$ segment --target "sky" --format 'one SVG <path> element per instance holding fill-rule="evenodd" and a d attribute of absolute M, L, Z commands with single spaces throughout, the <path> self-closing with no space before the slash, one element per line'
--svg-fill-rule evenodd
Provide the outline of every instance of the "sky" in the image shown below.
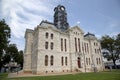
<path fill-rule="evenodd" d="M 19 50 L 24 50 L 25 45 L 25 41 L 24 37 L 26 28 L 33 29 L 38 25 L 39 25 L 42 20 L 47 20 L 51 22 L 53 22 L 54 8 L 58 5 L 60 4 L 66 7 L 67 13 L 68 22 L 71 27 L 78 25 L 85 33 L 86 34 L 88 32 L 95 34 L 96 37 L 100 39 L 101 37 L 102 36 L 107 34 L 108 35 L 113 36 L 118 34 L 119 32 L 120 34 L 120 0 L 0 0 L 0 20 L 3 19 L 5 19 L 7 24 L 10 26 L 11 30 L 11 40 L 10 38 L 11 43 L 15 43 L 17 46 Z"/>

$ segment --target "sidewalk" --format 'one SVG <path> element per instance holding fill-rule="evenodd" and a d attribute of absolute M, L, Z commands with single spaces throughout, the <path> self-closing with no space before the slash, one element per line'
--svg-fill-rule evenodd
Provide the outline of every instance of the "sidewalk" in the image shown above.
<path fill-rule="evenodd" d="M 14 73 L 10 73 L 8 74 L 8 78 L 23 77 L 27 77 L 34 76 L 49 76 L 60 75 L 73 74 L 73 75 L 78 73 L 80 72 L 71 72 L 59 73 L 53 73 L 41 74 L 34 74 L 30 73 L 18 72 L 19 73 L 16 72 Z"/>

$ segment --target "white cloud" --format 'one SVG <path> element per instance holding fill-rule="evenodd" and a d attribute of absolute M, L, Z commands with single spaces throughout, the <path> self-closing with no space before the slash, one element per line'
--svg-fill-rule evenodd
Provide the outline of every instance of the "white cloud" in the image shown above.
<path fill-rule="evenodd" d="M 7 19 L 9 21 L 7 21 L 12 30 L 12 34 L 16 37 L 19 38 L 24 36 L 24 32 L 26 28 L 33 28 L 40 23 L 41 20 L 49 18 L 46 16 L 51 16 L 52 18 L 53 8 L 54 8 L 52 4 L 53 3 L 46 3 L 51 1 L 47 0 L 44 1 L 40 0 L 2 0 L 1 5 L 2 3 L 2 14 L 3 18 Z M 25 18 L 27 19 L 24 19 Z"/>
<path fill-rule="evenodd" d="M 80 24 L 80 21 L 75 22 L 78 24 Z"/>
<path fill-rule="evenodd" d="M 36 26 L 42 21 L 40 20 L 46 20 L 44 19 L 49 20 L 51 16 L 52 18 L 53 16 L 53 9 L 57 4 L 58 6 L 58 2 L 61 0 L 2 0 L 0 1 L 1 5 L 1 14 L 2 18 L 4 18 L 11 28 L 12 32 L 12 36 L 13 36 L 17 39 L 19 40 L 20 39 L 24 37 L 24 35 L 26 28 L 28 28 L 32 29 Z M 17 43 L 18 43 L 18 41 L 14 41 Z"/>

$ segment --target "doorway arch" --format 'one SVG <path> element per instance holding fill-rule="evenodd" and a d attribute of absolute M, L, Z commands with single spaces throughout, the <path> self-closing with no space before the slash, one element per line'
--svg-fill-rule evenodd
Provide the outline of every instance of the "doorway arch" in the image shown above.
<path fill-rule="evenodd" d="M 81 68 L 81 62 L 79 56 L 77 59 L 78 68 Z"/>

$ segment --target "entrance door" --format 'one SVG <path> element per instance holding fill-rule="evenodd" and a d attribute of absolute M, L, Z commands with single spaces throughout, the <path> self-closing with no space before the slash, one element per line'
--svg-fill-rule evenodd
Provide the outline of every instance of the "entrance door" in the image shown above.
<path fill-rule="evenodd" d="M 80 58 L 78 56 L 77 64 L 78 62 L 78 68 L 82 67 L 81 66 Z"/>

